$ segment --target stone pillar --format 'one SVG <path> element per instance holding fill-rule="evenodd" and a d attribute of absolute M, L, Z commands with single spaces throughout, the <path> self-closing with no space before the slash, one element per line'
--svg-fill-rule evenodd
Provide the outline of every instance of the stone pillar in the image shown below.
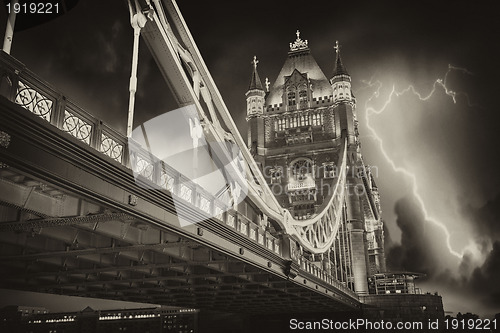
<path fill-rule="evenodd" d="M 365 237 L 364 216 L 360 200 L 355 187 L 358 185 L 362 186 L 360 179 L 348 177 L 347 198 L 347 211 L 348 231 L 350 235 L 350 242 L 349 246 L 351 250 L 352 269 L 352 273 L 354 280 L 355 293 L 362 295 L 368 294 L 367 271 L 367 253 Z"/>

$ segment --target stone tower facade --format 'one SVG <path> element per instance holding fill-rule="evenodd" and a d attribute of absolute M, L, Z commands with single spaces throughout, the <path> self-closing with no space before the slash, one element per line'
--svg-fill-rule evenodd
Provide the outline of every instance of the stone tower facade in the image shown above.
<path fill-rule="evenodd" d="M 339 44 L 335 45 L 336 55 L 333 73 L 330 79 L 326 77 L 311 54 L 307 40 L 302 40 L 297 30 L 297 39 L 290 44 L 287 58 L 270 90 L 266 78 L 266 89 L 262 85 L 257 70 L 257 61 L 254 56 L 252 76 L 247 96 L 248 146 L 253 154 L 279 203 L 290 211 L 295 220 L 306 220 L 314 216 L 329 201 L 338 173 L 345 141 L 347 152 L 347 185 L 342 223 L 336 241 L 329 252 L 320 256 L 311 254 L 311 260 L 332 270 L 332 275 L 360 294 L 368 294 L 368 277 L 378 272 L 385 271 L 385 260 L 383 250 L 383 223 L 380 217 L 380 207 L 378 193 L 372 174 L 363 162 L 360 147 L 355 109 L 356 101 L 351 89 L 351 78 L 342 62 Z"/>

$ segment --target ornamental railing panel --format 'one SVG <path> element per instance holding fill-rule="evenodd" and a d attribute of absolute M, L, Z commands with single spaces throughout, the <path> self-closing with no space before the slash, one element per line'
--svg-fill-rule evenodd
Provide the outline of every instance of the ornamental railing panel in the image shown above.
<path fill-rule="evenodd" d="M 17 93 L 15 99 L 15 103 L 21 106 L 27 110 L 47 121 L 50 122 L 52 114 L 54 102 L 48 97 L 31 86 L 31 85 L 20 80 L 18 83 Z"/>
<path fill-rule="evenodd" d="M 125 137 L 121 135 L 107 126 L 103 126 L 102 131 L 100 138 L 100 145 L 98 146 L 98 150 L 105 155 L 116 161 L 120 163 L 124 163 L 124 153 L 126 145 Z"/>
<path fill-rule="evenodd" d="M 88 145 L 91 145 L 92 134 L 95 127 L 94 122 L 90 117 L 86 116 L 84 111 L 78 108 L 67 103 L 64 111 L 64 115 L 62 120 L 62 124 L 60 129 L 69 134 Z"/>

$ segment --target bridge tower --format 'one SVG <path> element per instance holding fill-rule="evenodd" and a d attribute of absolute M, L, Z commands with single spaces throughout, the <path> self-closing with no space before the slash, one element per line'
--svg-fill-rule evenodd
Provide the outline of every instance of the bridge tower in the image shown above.
<path fill-rule="evenodd" d="M 343 64 L 340 52 L 340 46 L 337 40 L 335 47 L 336 57 L 333 75 L 330 81 L 333 91 L 333 106 L 337 115 L 338 113 L 341 131 L 341 136 L 346 138 L 347 142 L 347 165 L 350 171 L 347 175 L 346 216 L 350 241 L 350 245 L 352 265 L 352 278 L 356 292 L 359 294 L 368 294 L 368 289 L 367 278 L 369 265 L 366 233 L 363 207 L 361 203 L 360 194 L 364 189 L 361 177 L 357 177 L 359 172 L 363 170 L 360 151 L 360 143 L 358 139 L 358 134 L 357 121 L 355 111 L 356 102 L 351 89 L 351 78 Z"/>
<path fill-rule="evenodd" d="M 313 57 L 307 41 L 300 38 L 300 31 L 290 46 L 287 58 L 270 90 L 266 92 L 262 89 L 254 60 L 250 87 L 247 93 L 248 146 L 261 166 L 263 173 L 279 203 L 288 210 L 296 220 L 312 219 L 324 206 L 332 195 L 335 179 L 338 175 L 345 142 L 346 141 L 348 174 L 346 179 L 347 185 L 342 223 L 338 230 L 336 240 L 329 252 L 319 255 L 310 254 L 310 259 L 319 266 L 331 270 L 332 275 L 359 294 L 368 294 L 367 276 L 385 270 L 385 262 L 381 248 L 381 222 L 374 199 L 379 191 L 372 191 L 371 173 L 369 182 L 360 151 L 355 109 L 356 101 L 351 89 L 351 78 L 341 60 L 339 43 L 335 44 L 336 56 L 333 76 L 329 81 Z M 376 232 L 379 242 L 369 241 Z M 259 109 L 262 102 L 265 109 Z M 377 247 L 377 252 L 369 247 Z"/>

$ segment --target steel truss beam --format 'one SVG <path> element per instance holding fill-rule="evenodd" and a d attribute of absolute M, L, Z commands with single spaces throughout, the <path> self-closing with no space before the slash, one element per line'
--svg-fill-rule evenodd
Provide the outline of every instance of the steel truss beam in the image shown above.
<path fill-rule="evenodd" d="M 5 230 L 22 231 L 40 230 L 42 228 L 76 225 L 86 223 L 100 223 L 115 220 L 133 220 L 134 218 L 125 213 L 105 213 L 101 214 L 94 214 L 83 216 L 77 216 L 57 218 L 50 218 L 30 220 L 19 222 L 8 222 L 0 223 L 0 232 Z"/>
<path fill-rule="evenodd" d="M 64 199 L 53 197 L 39 191 L 33 186 L 27 186 L 15 183 L 4 178 L 0 178 L 0 204 L 11 206 L 23 211 L 28 212 L 43 217 L 49 217 L 58 216 L 58 214 L 64 204 Z"/>
<path fill-rule="evenodd" d="M 180 241 L 182 242 L 158 244 L 122 246 L 102 248 L 91 248 L 78 250 L 74 250 L 50 252 L 9 256 L 0 256 L 0 261 L 9 261 L 32 260 L 36 260 L 44 258 L 64 257 L 71 256 L 77 257 L 86 255 L 97 254 L 114 253 L 131 252 L 148 251 L 152 250 L 161 251 L 168 248 L 186 246 L 191 246 L 196 243 L 186 241 Z"/>

